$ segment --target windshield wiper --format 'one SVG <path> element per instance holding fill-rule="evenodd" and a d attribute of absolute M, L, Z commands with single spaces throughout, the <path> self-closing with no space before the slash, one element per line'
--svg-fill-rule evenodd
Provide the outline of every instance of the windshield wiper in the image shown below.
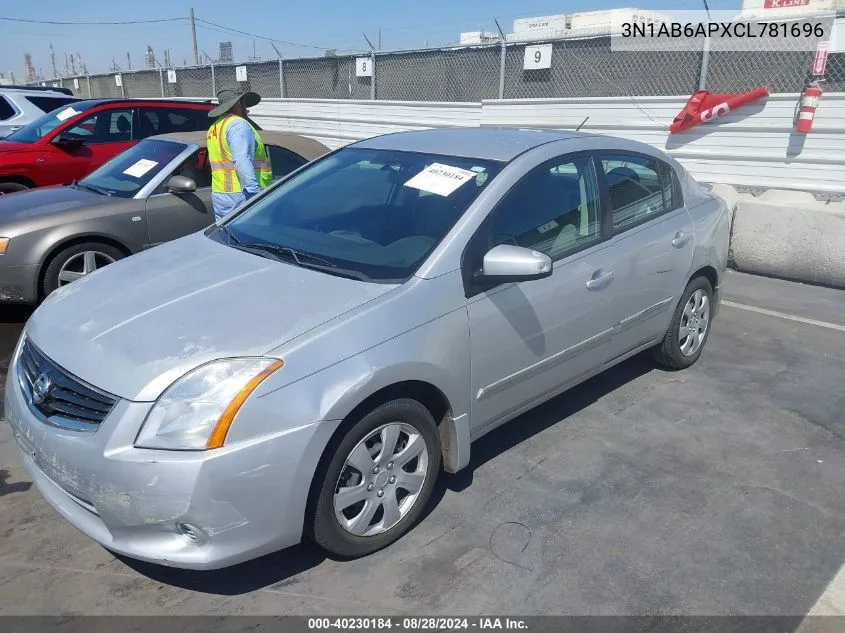
<path fill-rule="evenodd" d="M 259 254 L 268 254 L 278 261 L 292 261 L 299 266 L 325 272 L 334 275 L 368 282 L 369 277 L 358 271 L 339 268 L 336 264 L 306 252 L 300 251 L 289 247 L 263 243 L 246 243 L 238 242 L 237 248 Z"/>
<path fill-rule="evenodd" d="M 76 189 L 83 189 L 87 190 L 103 195 L 111 197 L 113 194 L 107 190 L 103 188 L 98 187 L 91 185 L 78 182 L 74 179 L 70 186 Z"/>

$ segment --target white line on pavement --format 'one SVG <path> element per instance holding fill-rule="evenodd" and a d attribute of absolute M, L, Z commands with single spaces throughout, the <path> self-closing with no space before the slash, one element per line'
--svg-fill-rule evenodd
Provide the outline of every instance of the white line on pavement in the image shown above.
<path fill-rule="evenodd" d="M 845 332 L 845 325 L 841 325 L 833 323 L 812 319 L 790 314 L 747 305 L 725 300 L 723 300 L 722 305 L 757 313 L 802 323 L 839 331 Z"/>

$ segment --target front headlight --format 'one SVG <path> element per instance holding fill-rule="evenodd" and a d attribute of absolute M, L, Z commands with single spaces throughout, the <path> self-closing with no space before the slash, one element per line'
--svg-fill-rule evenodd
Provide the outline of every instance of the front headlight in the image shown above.
<path fill-rule="evenodd" d="M 203 450 L 223 446 L 229 427 L 242 404 L 261 382 L 283 365 L 283 361 L 270 358 L 236 358 L 215 361 L 199 367 L 186 374 L 171 385 L 158 399 L 148 414 L 136 439 L 135 446 L 141 448 L 181 450 Z"/>

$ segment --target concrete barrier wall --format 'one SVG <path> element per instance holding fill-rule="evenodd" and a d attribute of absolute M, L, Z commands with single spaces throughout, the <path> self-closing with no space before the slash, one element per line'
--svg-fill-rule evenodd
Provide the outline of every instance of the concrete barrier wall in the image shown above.
<path fill-rule="evenodd" d="M 723 197 L 733 210 L 733 217 L 730 252 L 730 266 L 736 270 L 837 287 L 845 288 L 845 202 L 820 202 L 807 193 L 784 190 L 769 190 L 757 197 L 747 194 L 739 194 L 729 185 L 714 186 L 714 192 Z"/>
<path fill-rule="evenodd" d="M 476 126 L 480 124 L 482 103 L 401 102 L 337 100 L 287 99 L 266 99 L 250 111 L 250 116 L 264 129 L 290 131 L 316 139 L 333 149 L 349 143 L 379 135 L 402 131 L 430 128 Z"/>
<path fill-rule="evenodd" d="M 594 133 L 625 137 L 658 147 L 673 156 L 701 181 L 745 186 L 782 188 L 810 191 L 845 193 L 845 93 L 833 93 L 822 96 L 812 133 L 805 135 L 794 134 L 793 117 L 799 94 L 772 95 L 763 101 L 751 104 L 708 124 L 703 124 L 677 135 L 669 135 L 668 127 L 687 99 L 674 97 L 559 99 L 531 101 L 484 101 L 481 125 L 492 126 L 557 128 L 574 129 L 588 117 L 581 130 Z"/>
<path fill-rule="evenodd" d="M 812 132 L 806 136 L 793 133 L 793 117 L 799 94 L 772 95 L 765 100 L 742 108 L 714 122 L 702 125 L 678 135 L 669 135 L 668 127 L 685 102 L 684 98 L 662 97 L 516 100 L 491 100 L 478 103 L 461 103 L 288 99 L 266 99 L 250 111 L 261 127 L 294 131 L 320 140 L 333 148 L 371 136 L 405 130 L 461 126 L 495 126 L 574 129 L 588 117 L 582 131 L 632 138 L 663 149 L 680 161 L 699 180 L 738 186 L 769 187 L 807 191 L 845 193 L 845 93 L 830 93 L 822 96 Z"/>

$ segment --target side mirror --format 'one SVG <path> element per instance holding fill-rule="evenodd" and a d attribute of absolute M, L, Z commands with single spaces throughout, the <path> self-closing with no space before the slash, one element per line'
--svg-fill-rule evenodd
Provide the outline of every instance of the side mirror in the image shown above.
<path fill-rule="evenodd" d="M 84 144 L 84 138 L 74 135 L 66 133 L 61 133 L 53 140 L 53 144 L 66 147 L 77 147 Z"/>
<path fill-rule="evenodd" d="M 552 274 L 553 266 L 551 257 L 531 249 L 504 244 L 493 248 L 484 255 L 482 267 L 475 275 L 476 281 L 484 283 L 502 283 L 526 281 L 545 278 Z"/>
<path fill-rule="evenodd" d="M 195 180 L 186 177 L 177 175 L 170 178 L 167 183 L 167 189 L 170 193 L 177 194 L 181 194 L 195 192 L 197 188 Z"/>

